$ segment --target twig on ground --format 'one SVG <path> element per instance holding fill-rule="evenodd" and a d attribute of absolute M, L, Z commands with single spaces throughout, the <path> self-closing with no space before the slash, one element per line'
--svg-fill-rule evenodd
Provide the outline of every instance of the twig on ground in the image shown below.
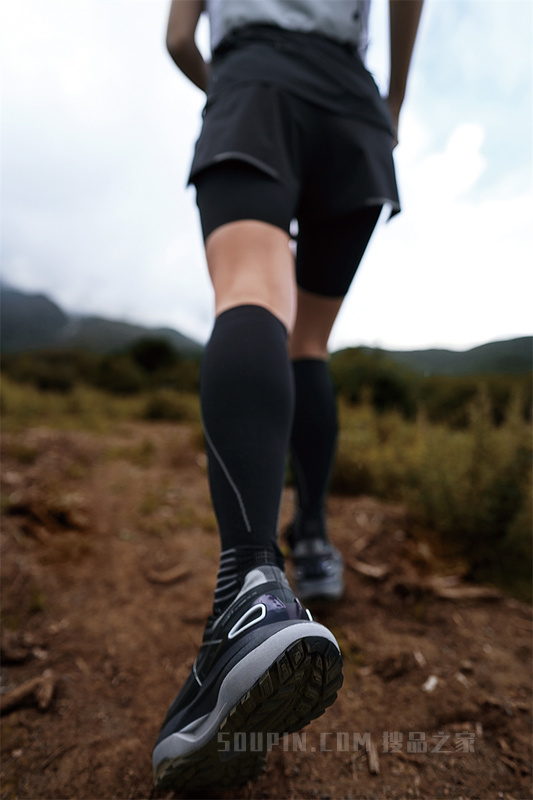
<path fill-rule="evenodd" d="M 149 570 L 146 574 L 147 580 L 153 583 L 162 584 L 171 584 L 183 580 L 189 576 L 190 572 L 188 568 L 181 566 L 177 566 L 163 571 Z"/>
<path fill-rule="evenodd" d="M 27 681 L 10 691 L 0 697 L 0 714 L 4 714 L 13 710 L 28 700 L 33 700 L 38 706 L 40 710 L 47 710 L 51 704 L 56 684 L 56 680 L 52 671 L 48 669 L 44 671 L 42 675 Z"/>
<path fill-rule="evenodd" d="M 436 595 L 441 598 L 454 600 L 471 599 L 500 599 L 503 597 L 502 593 L 495 589 L 488 587 L 460 584 L 457 576 L 442 577 L 438 576 L 432 576 L 427 583 L 427 587 Z"/>
<path fill-rule="evenodd" d="M 28 659 L 31 654 L 32 646 L 22 641 L 20 635 L 16 632 L 8 630 L 2 630 L 0 637 L 0 652 L 4 663 L 21 663 Z"/>
<path fill-rule="evenodd" d="M 375 742 L 371 742 L 370 746 L 367 750 L 367 757 L 368 769 L 370 774 L 380 774 L 380 766 L 378 752 Z"/>
<path fill-rule="evenodd" d="M 347 565 L 352 571 L 357 572 L 373 579 L 380 580 L 386 577 L 390 571 L 390 567 L 387 565 L 372 565 L 357 559 L 352 558 L 350 559 L 345 559 Z"/>

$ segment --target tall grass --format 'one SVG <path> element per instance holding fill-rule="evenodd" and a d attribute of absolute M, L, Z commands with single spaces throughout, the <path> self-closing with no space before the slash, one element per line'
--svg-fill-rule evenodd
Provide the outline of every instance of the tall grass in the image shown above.
<path fill-rule="evenodd" d="M 510 589 L 525 599 L 531 598 L 532 529 L 531 466 L 532 447 L 530 426 L 523 419 L 521 398 L 517 393 L 509 404 L 506 417 L 500 426 L 493 423 L 493 410 L 486 392 L 482 390 L 470 406 L 470 425 L 461 431 L 431 423 L 420 413 L 416 421 L 408 422 L 395 412 L 379 417 L 368 403 L 357 407 L 340 405 L 341 427 L 337 465 L 332 482 L 332 491 L 351 494 L 366 493 L 406 503 L 413 517 L 438 534 L 441 550 L 466 558 L 471 578 L 492 582 Z"/>
<path fill-rule="evenodd" d="M 3 430 L 16 431 L 35 426 L 46 426 L 68 430 L 82 429 L 105 433 L 111 430 L 117 423 L 138 420 L 164 420 L 197 422 L 200 418 L 198 395 L 172 390 L 154 390 L 126 396 L 113 394 L 78 383 L 67 393 L 42 391 L 28 383 L 20 384 L 7 377 L 3 377 L 0 393 L 0 406 Z"/>

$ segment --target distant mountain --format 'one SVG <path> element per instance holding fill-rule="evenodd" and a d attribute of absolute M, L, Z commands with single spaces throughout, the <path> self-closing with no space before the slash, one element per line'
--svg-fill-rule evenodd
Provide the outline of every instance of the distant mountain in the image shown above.
<path fill-rule="evenodd" d="M 523 374 L 533 371 L 533 335 L 505 341 L 492 342 L 461 352 L 439 349 L 412 351 L 386 351 L 387 355 L 398 364 L 408 367 L 426 376 L 435 375 L 463 376 L 470 375 L 507 374 Z M 362 348 L 368 352 L 371 348 Z"/>
<path fill-rule="evenodd" d="M 38 346 L 47 346 L 56 340 L 69 321 L 69 317 L 53 302 L 43 294 L 34 294 L 30 295 L 11 288 L 2 287 L 0 294 L 0 325 L 2 350 L 6 352 L 16 352 L 34 348 Z"/>
<path fill-rule="evenodd" d="M 127 348 L 134 342 L 142 338 L 160 338 L 169 342 L 177 352 L 184 356 L 199 356 L 203 350 L 202 345 L 175 330 L 168 328 L 149 328 L 139 325 L 94 316 L 73 318 L 63 330 L 57 346 L 90 350 L 102 354 Z"/>
<path fill-rule="evenodd" d="M 184 357 L 198 357 L 203 349 L 201 344 L 175 330 L 168 328 L 152 328 L 95 316 L 70 316 L 44 294 L 29 294 L 8 286 L 0 286 L 0 348 L 6 354 L 46 348 L 77 348 L 103 354 L 127 348 L 136 340 L 148 337 L 165 339 Z M 395 362 L 427 376 L 434 375 L 524 374 L 533 370 L 533 337 L 529 336 L 505 341 L 493 342 L 462 352 L 440 349 L 405 351 L 380 351 Z M 376 352 L 374 348 L 362 347 L 365 352 Z"/>
<path fill-rule="evenodd" d="M 186 357 L 198 357 L 204 349 L 200 343 L 170 328 L 153 328 L 92 316 L 69 316 L 55 303 L 43 294 L 29 294 L 4 285 L 0 289 L 0 347 L 3 353 L 13 353 L 46 348 L 78 348 L 104 354 L 126 348 L 141 337 L 162 338 L 169 342 L 177 352 Z"/>

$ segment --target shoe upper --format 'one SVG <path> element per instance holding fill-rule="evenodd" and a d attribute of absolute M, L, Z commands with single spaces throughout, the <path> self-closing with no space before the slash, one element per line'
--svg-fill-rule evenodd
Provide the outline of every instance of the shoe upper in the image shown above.
<path fill-rule="evenodd" d="M 341 598 L 344 592 L 344 563 L 340 552 L 328 541 L 322 526 L 307 524 L 304 536 L 300 529 L 300 522 L 297 515 L 294 521 L 289 524 L 284 533 L 284 537 L 290 548 L 294 573 L 294 584 L 297 594 L 306 603 L 312 603 L 324 600 L 337 600 Z"/>
<path fill-rule="evenodd" d="M 296 581 L 319 579 L 335 576 L 342 570 L 343 564 L 342 558 L 338 550 L 330 543 L 321 539 L 303 539 L 294 544 L 291 555 L 293 561 Z"/>
<path fill-rule="evenodd" d="M 175 730 L 182 730 L 204 711 L 209 711 L 214 688 L 219 684 L 230 665 L 242 657 L 268 633 L 263 628 L 288 621 L 308 621 L 313 618 L 303 607 L 293 593 L 283 572 L 278 567 L 262 565 L 251 570 L 246 576 L 240 591 L 228 608 L 219 615 L 208 618 L 199 653 L 186 682 L 170 707 L 160 732 L 158 742 Z"/>
<path fill-rule="evenodd" d="M 204 680 L 215 662 L 219 661 L 223 651 L 243 633 L 252 628 L 256 629 L 279 621 L 309 619 L 308 615 L 292 591 L 284 574 L 279 568 L 272 566 L 260 566 L 251 570 L 246 576 L 241 589 L 234 600 L 226 610 L 216 617 L 209 615 L 200 650 L 192 671 L 200 681 Z"/>

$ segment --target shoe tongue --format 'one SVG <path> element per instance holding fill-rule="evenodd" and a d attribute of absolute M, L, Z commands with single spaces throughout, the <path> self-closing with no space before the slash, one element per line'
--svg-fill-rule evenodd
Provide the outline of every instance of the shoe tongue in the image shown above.
<path fill-rule="evenodd" d="M 275 581 L 284 585 L 287 583 L 286 579 L 280 569 L 274 566 L 265 565 L 261 565 L 249 571 L 246 575 L 242 586 L 237 596 L 237 598 L 250 590 L 267 582 Z"/>

